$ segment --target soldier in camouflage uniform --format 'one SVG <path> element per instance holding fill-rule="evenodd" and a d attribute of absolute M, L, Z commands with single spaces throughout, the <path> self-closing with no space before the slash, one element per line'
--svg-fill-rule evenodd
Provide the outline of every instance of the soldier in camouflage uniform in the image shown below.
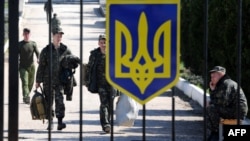
<path fill-rule="evenodd" d="M 51 116 L 50 118 L 48 114 L 46 119 L 50 120 L 52 120 L 54 115 L 53 104 L 53 100 L 55 100 L 55 111 L 56 117 L 58 120 L 58 125 L 57 130 L 61 130 L 67 126 L 64 122 L 63 124 L 63 119 L 65 115 L 65 109 L 63 91 L 63 86 L 61 82 L 59 77 L 61 69 L 61 65 L 60 62 L 63 58 L 64 56 L 72 54 L 68 47 L 62 43 L 61 42 L 62 36 L 64 33 L 61 28 L 58 28 L 53 34 L 53 43 L 46 46 L 41 52 L 40 56 L 40 60 L 37 72 L 36 81 L 36 88 L 40 87 L 40 83 L 43 83 L 44 92 L 45 94 L 45 98 L 47 105 L 47 110 L 46 108 L 47 113 L 52 112 Z M 52 47 L 52 62 L 51 60 L 52 71 L 51 78 L 49 77 L 50 71 L 50 62 L 49 58 L 50 51 L 50 47 Z M 50 90 L 49 83 L 49 79 L 51 79 L 51 92 Z M 52 129 L 54 127 L 52 126 L 48 126 L 48 130 Z M 49 98 L 51 98 L 51 102 L 49 106 Z"/>
<path fill-rule="evenodd" d="M 49 13 L 51 13 L 52 15 L 53 11 L 53 6 L 51 1 L 51 5 L 50 6 L 48 1 L 46 2 L 45 2 L 44 6 L 44 10 L 46 13 L 46 17 L 48 25 L 49 23 Z"/>
<path fill-rule="evenodd" d="M 21 42 L 20 40 L 18 49 L 19 57 L 19 70 L 20 76 L 22 83 L 22 88 L 23 102 L 27 104 L 31 103 L 30 102 L 30 96 L 29 96 L 32 89 L 34 83 L 35 67 L 34 61 L 33 58 L 34 53 L 36 54 L 37 60 L 39 57 L 39 53 L 36 42 L 30 40 L 30 29 L 26 28 L 24 28 L 23 31 L 23 36 L 24 38 Z M 38 62 L 38 60 L 36 61 Z"/>
<path fill-rule="evenodd" d="M 107 81 L 105 75 L 105 55 L 106 43 L 106 39 L 105 35 L 101 35 L 100 34 L 98 44 L 100 46 L 92 51 L 91 50 L 91 55 L 90 55 L 88 64 L 87 65 L 87 71 L 89 71 L 91 66 L 94 64 L 96 64 L 94 70 L 95 68 L 96 74 L 96 80 L 92 80 L 97 82 L 97 90 L 99 95 L 100 103 L 100 112 L 99 110 L 100 117 L 100 121 L 102 128 L 104 132 L 109 133 L 111 128 L 110 123 L 110 117 L 111 119 L 110 111 L 112 107 L 111 106 L 113 99 L 114 90 L 111 86 Z"/>
<path fill-rule="evenodd" d="M 210 98 L 211 100 L 208 107 L 207 108 L 207 122 L 208 122 L 207 126 L 208 128 L 211 132 L 210 136 L 208 137 L 208 141 L 218 141 L 219 139 L 218 129 L 219 127 L 220 118 L 227 119 L 236 119 L 238 118 L 237 105 L 237 94 L 238 96 L 237 89 L 237 83 L 231 79 L 230 78 L 226 73 L 226 69 L 223 67 L 219 66 L 215 66 L 210 72 L 211 78 L 210 85 L 209 83 L 210 89 Z M 240 89 L 240 96 L 239 94 L 240 101 L 239 105 L 240 113 L 239 112 L 240 117 L 239 118 L 243 121 L 246 116 L 248 111 L 248 107 L 247 100 L 244 93 L 242 89 Z"/>

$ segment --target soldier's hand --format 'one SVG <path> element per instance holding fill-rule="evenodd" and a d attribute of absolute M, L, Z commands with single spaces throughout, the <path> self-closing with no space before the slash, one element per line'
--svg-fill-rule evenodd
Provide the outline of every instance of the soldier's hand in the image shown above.
<path fill-rule="evenodd" d="M 211 81 L 209 84 L 211 90 L 214 90 L 215 88 L 215 83 L 214 85 Z"/>

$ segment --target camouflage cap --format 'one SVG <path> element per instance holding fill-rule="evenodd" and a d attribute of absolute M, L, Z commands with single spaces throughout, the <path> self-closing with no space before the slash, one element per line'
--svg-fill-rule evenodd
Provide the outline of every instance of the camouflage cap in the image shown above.
<path fill-rule="evenodd" d="M 63 29 L 59 27 L 57 28 L 53 31 L 53 34 L 64 34 L 63 30 L 61 30 Z"/>
<path fill-rule="evenodd" d="M 221 72 L 226 73 L 226 69 L 224 67 L 220 66 L 215 66 L 211 71 L 210 69 L 210 73 L 217 72 Z"/>
<path fill-rule="evenodd" d="M 106 41 L 106 36 L 104 34 L 100 34 L 99 36 L 99 40 L 105 39 Z"/>

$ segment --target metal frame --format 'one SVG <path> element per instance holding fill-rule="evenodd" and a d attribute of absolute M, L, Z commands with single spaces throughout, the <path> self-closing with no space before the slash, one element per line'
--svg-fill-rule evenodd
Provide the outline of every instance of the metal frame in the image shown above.
<path fill-rule="evenodd" d="M 19 33 L 18 25 L 19 15 L 19 1 L 15 0 L 9 0 L 9 41 L 9 74 L 11 74 L 9 77 L 9 85 L 9 97 L 11 97 L 8 102 L 12 104 L 9 104 L 9 121 L 8 125 L 9 127 L 8 134 L 9 140 L 18 140 L 18 116 L 19 118 L 18 103 L 18 53 L 15 47 L 18 46 L 18 41 L 19 41 L 18 37 Z M 238 63 L 238 94 L 239 94 L 241 82 L 241 45 L 242 23 L 242 0 L 238 0 L 238 31 L 237 29 L 238 34 L 237 38 L 238 44 Z M 208 38 L 208 0 L 204 0 L 204 4 L 204 57 L 205 63 L 204 68 L 204 72 L 205 84 L 207 81 L 207 65 L 208 59 L 207 61 Z M 4 79 L 0 79 L 0 84 L 0 141 L 4 140 L 3 139 L 4 115 L 4 105 L 3 101 L 4 97 Z M 0 77 L 3 78 L 4 74 L 4 52 L 3 48 L 4 44 L 4 32 L 0 32 L 0 46 L 2 46 L 0 49 L 1 54 L 0 61 Z M 82 109 L 83 104 L 82 103 L 83 96 L 82 92 L 82 88 L 80 86 L 80 112 L 79 141 L 83 140 L 82 133 L 82 126 L 83 122 Z M 146 105 L 143 105 L 143 131 L 142 140 L 145 141 L 146 139 L 145 130 L 146 122 Z M 172 105 L 173 111 L 172 117 L 173 121 L 173 125 L 172 123 L 173 128 L 172 137 L 173 135 L 172 141 L 176 140 L 175 139 L 174 123 L 175 119 L 174 106 L 174 92 L 172 96 L 173 107 Z M 82 57 L 83 35 L 83 30 L 84 29 L 80 28 L 80 58 L 82 61 L 83 55 Z M 0 20 L 4 21 L 4 2 L 6 1 L 0 0 Z M 82 16 L 83 10 L 83 0 L 80 0 L 80 27 L 82 27 L 83 15 Z M 206 106 L 204 106 L 204 140 L 206 140 L 206 116 L 205 118 L 206 110 Z M 206 103 L 206 85 L 204 85 L 204 103 Z M 0 25 L 0 31 L 4 31 L 4 22 L 1 22 Z M 51 140 L 51 130 L 48 131 L 49 140 Z M 51 35 L 49 34 L 48 42 L 51 43 Z M 48 29 L 51 34 L 51 24 Z M 113 132 L 110 139 L 113 140 Z M 51 12 L 48 17 L 51 19 Z M 48 0 L 50 5 L 52 0 Z M 82 85 L 82 80 L 80 80 L 80 85 Z M 80 66 L 80 71 L 82 70 L 82 66 Z M 79 77 L 82 78 L 82 72 Z M 238 118 L 238 125 L 240 121 Z"/>

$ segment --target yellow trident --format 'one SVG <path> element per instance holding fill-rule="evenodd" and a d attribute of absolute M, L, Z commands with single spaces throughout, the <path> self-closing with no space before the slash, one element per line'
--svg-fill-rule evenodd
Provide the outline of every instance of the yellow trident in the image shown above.
<path fill-rule="evenodd" d="M 169 78 L 171 73 L 170 64 L 171 60 L 170 54 L 171 52 L 170 48 L 171 42 L 171 21 L 167 21 L 160 25 L 155 34 L 153 41 L 153 60 L 149 55 L 147 43 L 148 39 L 148 25 L 146 16 L 143 11 L 140 16 L 138 27 L 138 51 L 134 59 L 132 57 L 132 40 L 131 35 L 127 27 L 121 22 L 117 20 L 115 22 L 115 36 L 116 34 L 115 47 L 116 51 L 115 58 L 115 67 L 116 65 L 115 77 L 120 78 L 131 78 L 132 80 L 137 86 L 143 95 L 146 89 L 155 78 Z M 125 40 L 126 44 L 126 53 L 122 56 L 122 35 L 124 35 Z M 162 56 L 159 52 L 159 41 L 161 36 L 163 36 L 163 51 Z M 129 72 L 122 72 L 122 66 L 129 68 Z M 163 68 L 163 72 L 154 72 L 159 67 Z M 141 60 L 144 60 L 144 64 L 140 63 Z"/>

